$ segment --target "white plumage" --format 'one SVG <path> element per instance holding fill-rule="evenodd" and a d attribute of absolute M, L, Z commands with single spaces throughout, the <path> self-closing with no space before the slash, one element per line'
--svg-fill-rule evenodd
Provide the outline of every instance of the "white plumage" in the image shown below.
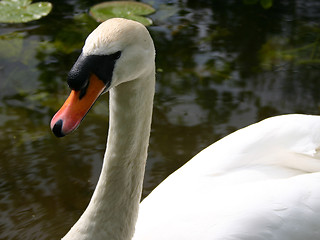
<path fill-rule="evenodd" d="M 141 204 L 140 209 L 135 239 L 181 239 L 258 240 L 298 240 L 304 239 L 313 240 L 320 239 L 320 173 L 320 162 L 318 148 L 320 144 L 320 117 L 304 115 L 285 115 L 267 119 L 235 132 L 215 143 L 202 151 L 186 164 L 170 176 L 153 191 Z"/>

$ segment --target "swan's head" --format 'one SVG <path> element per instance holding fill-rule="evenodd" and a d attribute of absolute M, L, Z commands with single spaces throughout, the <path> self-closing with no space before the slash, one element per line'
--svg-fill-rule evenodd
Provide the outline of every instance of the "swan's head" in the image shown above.
<path fill-rule="evenodd" d="M 149 71 L 153 70 L 155 53 L 153 42 L 146 28 L 141 24 L 134 21 L 119 18 L 115 18 L 106 21 L 99 25 L 87 38 L 81 54 L 68 74 L 68 84 L 72 91 L 65 103 L 52 119 L 51 124 L 51 129 L 56 136 L 61 137 L 75 130 L 98 97 L 103 93 L 116 86 L 125 82 L 132 81 L 141 77 Z"/>

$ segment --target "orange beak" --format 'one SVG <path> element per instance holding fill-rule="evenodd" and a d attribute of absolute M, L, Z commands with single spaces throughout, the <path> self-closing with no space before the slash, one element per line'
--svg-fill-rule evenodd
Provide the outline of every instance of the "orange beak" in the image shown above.
<path fill-rule="evenodd" d="M 87 88 L 83 94 L 83 90 L 78 91 L 72 90 L 69 96 L 63 105 L 60 109 L 54 116 L 51 121 L 50 125 L 53 132 L 57 137 L 62 137 L 68 134 L 73 131 L 78 127 L 80 123 L 92 106 L 97 99 L 103 92 L 106 87 L 105 85 L 96 75 L 92 74 L 90 77 L 89 82 Z"/>

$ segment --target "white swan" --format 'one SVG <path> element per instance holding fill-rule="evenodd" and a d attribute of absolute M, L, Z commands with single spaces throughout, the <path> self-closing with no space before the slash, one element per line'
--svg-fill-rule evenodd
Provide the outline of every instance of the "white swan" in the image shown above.
<path fill-rule="evenodd" d="M 112 19 L 103 23 L 89 35 L 79 58 L 69 74 L 68 83 L 73 90 L 66 102 L 52 120 L 51 126 L 56 136 L 63 136 L 76 128 L 97 97 L 104 91 L 110 90 L 110 122 L 107 146 L 102 170 L 98 183 L 88 207 L 80 218 L 63 239 L 68 240 L 128 240 L 132 238 L 136 240 L 178 240 L 212 239 L 227 240 L 313 240 L 320 239 L 320 164 L 319 158 L 320 135 L 320 116 L 288 115 L 271 118 L 237 131 L 205 149 L 164 181 L 139 205 L 147 153 L 150 129 L 155 80 L 154 49 L 152 40 L 147 30 L 142 25 L 132 21 L 121 19 Z"/>

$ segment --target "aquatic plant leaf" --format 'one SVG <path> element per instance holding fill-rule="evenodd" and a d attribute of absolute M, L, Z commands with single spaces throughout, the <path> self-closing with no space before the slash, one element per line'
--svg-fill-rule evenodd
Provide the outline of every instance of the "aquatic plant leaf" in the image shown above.
<path fill-rule="evenodd" d="M 120 17 L 137 21 L 147 26 L 152 24 L 152 20 L 142 16 L 155 12 L 155 9 L 148 5 L 143 3 L 130 1 L 112 1 L 108 2 L 104 2 L 96 5 L 90 8 L 90 14 L 97 22 L 102 22 L 108 19 L 116 17 Z"/>
<path fill-rule="evenodd" d="M 49 2 L 38 2 L 31 4 L 32 0 L 3 0 L 1 1 L 0 2 L 0 22 L 5 23 L 23 23 L 39 19 L 49 14 L 52 8 L 52 4 Z"/>

